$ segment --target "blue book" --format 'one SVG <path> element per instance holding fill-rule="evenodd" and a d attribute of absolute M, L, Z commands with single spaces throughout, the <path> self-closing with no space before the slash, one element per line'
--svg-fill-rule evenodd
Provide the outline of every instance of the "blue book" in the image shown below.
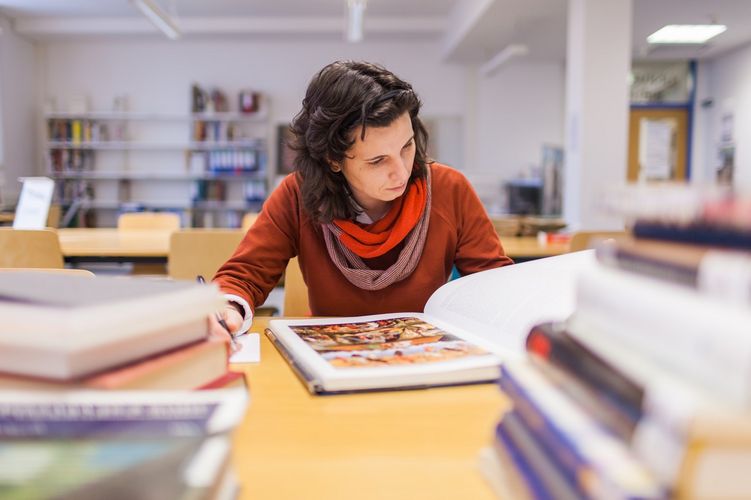
<path fill-rule="evenodd" d="M 528 487 L 531 495 L 537 499 L 576 500 L 582 497 L 581 493 L 564 475 L 545 448 L 538 443 L 533 434 L 524 425 L 523 420 L 515 411 L 506 414 L 496 429 L 496 439 L 499 445 L 503 447 L 513 461 Z"/>
<path fill-rule="evenodd" d="M 515 410 L 538 441 L 560 466 L 562 472 L 569 481 L 588 496 L 595 498 L 628 498 L 641 499 L 666 497 L 665 491 L 644 466 L 632 455 L 625 442 L 613 436 L 564 395 L 527 361 L 509 361 L 502 366 L 501 387 L 513 401 Z"/>

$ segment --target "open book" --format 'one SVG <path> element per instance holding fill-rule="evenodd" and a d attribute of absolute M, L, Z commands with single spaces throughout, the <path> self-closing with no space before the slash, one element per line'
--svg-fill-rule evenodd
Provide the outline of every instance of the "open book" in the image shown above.
<path fill-rule="evenodd" d="M 593 251 L 586 251 L 533 261 L 474 274 L 448 283 L 433 293 L 422 313 L 408 312 L 356 317 L 285 320 L 272 320 L 267 331 L 268 336 L 312 393 L 322 394 L 370 390 L 413 388 L 494 381 L 498 379 L 501 361 L 524 355 L 524 341 L 532 326 L 543 321 L 564 320 L 574 311 L 574 280 L 577 273 L 594 262 Z"/>

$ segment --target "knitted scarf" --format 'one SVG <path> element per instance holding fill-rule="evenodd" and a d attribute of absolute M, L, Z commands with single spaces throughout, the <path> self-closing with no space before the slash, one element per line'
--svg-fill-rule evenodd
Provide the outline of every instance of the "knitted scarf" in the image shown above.
<path fill-rule="evenodd" d="M 372 224 L 362 227 L 351 221 L 336 219 L 331 223 L 322 225 L 323 233 L 328 253 L 332 261 L 348 281 L 359 288 L 366 290 L 380 290 L 409 276 L 414 270 L 421 256 L 426 239 L 431 207 L 431 193 L 430 168 L 426 167 L 426 178 L 418 179 L 410 184 L 405 194 L 394 201 L 386 216 Z M 395 263 L 385 270 L 374 270 L 369 268 L 362 259 L 380 257 L 404 240 L 405 244 Z"/>

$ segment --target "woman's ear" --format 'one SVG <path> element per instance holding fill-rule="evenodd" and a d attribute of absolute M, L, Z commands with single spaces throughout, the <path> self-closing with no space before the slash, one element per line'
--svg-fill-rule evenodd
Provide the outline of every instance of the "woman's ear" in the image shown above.
<path fill-rule="evenodd" d="M 341 172 L 341 167 L 338 163 L 329 161 L 330 168 L 332 172 L 337 173 Z"/>

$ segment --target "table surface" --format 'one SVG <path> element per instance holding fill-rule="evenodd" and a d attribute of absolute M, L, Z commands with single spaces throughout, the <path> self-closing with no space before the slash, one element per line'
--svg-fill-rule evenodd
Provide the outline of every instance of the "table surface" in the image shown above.
<path fill-rule="evenodd" d="M 164 230 L 129 230 L 125 231 L 114 228 L 64 228 L 58 230 L 62 252 L 65 257 L 143 257 L 166 258 L 169 248 L 170 231 Z M 535 258 L 561 254 L 568 250 L 568 244 L 560 244 L 540 245 L 536 237 L 502 237 L 502 243 L 507 254 L 513 258 Z"/>
<path fill-rule="evenodd" d="M 478 451 L 492 442 L 494 427 L 510 404 L 497 386 L 492 384 L 331 396 L 313 396 L 309 394 L 267 338 L 261 333 L 261 363 L 233 365 L 231 369 L 245 371 L 249 385 L 251 402 L 246 417 L 234 434 L 233 461 L 242 488 L 241 499 L 362 498 L 462 498 L 478 500 L 495 498 L 478 470 Z M 262 332 L 270 318 L 258 318 L 254 322 L 253 331 Z"/>

